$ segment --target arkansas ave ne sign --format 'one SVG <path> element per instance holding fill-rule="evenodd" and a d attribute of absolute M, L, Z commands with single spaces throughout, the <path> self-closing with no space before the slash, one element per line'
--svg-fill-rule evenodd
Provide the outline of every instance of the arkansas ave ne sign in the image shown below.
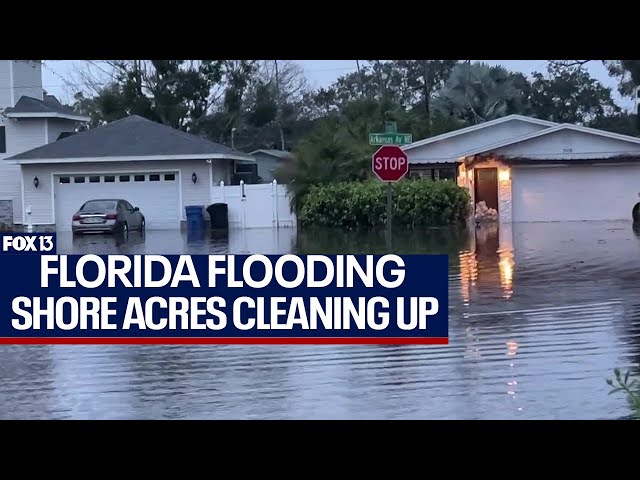
<path fill-rule="evenodd" d="M 409 168 L 407 156 L 400 147 L 393 145 L 386 145 L 379 148 L 372 157 L 372 171 L 378 178 L 384 182 L 396 182 L 402 179 L 408 172 Z"/>

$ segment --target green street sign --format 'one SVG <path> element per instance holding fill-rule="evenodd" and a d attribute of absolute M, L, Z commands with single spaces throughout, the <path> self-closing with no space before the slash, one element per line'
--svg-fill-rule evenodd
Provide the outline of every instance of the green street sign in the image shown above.
<path fill-rule="evenodd" d="M 369 141 L 370 145 L 404 145 L 412 143 L 412 134 L 392 133 L 370 133 L 369 136 Z"/>

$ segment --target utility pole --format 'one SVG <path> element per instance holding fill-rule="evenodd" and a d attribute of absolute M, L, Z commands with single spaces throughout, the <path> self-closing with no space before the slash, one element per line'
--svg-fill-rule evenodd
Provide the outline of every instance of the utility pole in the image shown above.
<path fill-rule="evenodd" d="M 285 143 L 282 122 L 280 99 L 279 72 L 278 74 L 278 61 L 274 59 L 275 66 L 276 88 L 277 102 L 276 100 L 277 108 L 277 112 L 276 114 L 278 118 L 278 122 L 280 131 L 281 143 L 281 150 L 285 152 Z"/>
<path fill-rule="evenodd" d="M 360 87 L 361 95 L 364 96 L 364 89 L 361 71 L 360 69 L 359 60 L 356 60 L 356 64 L 358 75 L 358 79 Z"/>

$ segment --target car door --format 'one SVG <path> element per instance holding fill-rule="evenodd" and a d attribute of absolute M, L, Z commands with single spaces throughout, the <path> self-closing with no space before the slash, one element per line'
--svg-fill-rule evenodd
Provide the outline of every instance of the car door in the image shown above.
<path fill-rule="evenodd" d="M 124 202 L 126 207 L 127 215 L 127 222 L 130 229 L 138 229 L 140 226 L 140 221 L 139 217 L 138 212 L 135 211 L 133 206 L 128 202 Z"/>
<path fill-rule="evenodd" d="M 123 202 L 119 201 L 116 206 L 117 222 L 121 224 L 123 224 L 126 220 L 127 222 L 127 211 L 125 206 Z"/>

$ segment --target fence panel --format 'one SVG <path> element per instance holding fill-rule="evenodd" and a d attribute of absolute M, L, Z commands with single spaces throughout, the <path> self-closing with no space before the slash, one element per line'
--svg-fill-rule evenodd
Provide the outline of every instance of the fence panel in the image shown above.
<path fill-rule="evenodd" d="M 289 205 L 289 195 L 285 185 L 280 185 L 274 180 L 271 184 L 258 184 L 246 185 L 242 180 L 240 185 L 226 186 L 222 181 L 219 186 L 213 186 L 211 203 L 226 203 L 228 207 L 229 228 L 294 228 L 296 224 L 296 218 Z"/>

